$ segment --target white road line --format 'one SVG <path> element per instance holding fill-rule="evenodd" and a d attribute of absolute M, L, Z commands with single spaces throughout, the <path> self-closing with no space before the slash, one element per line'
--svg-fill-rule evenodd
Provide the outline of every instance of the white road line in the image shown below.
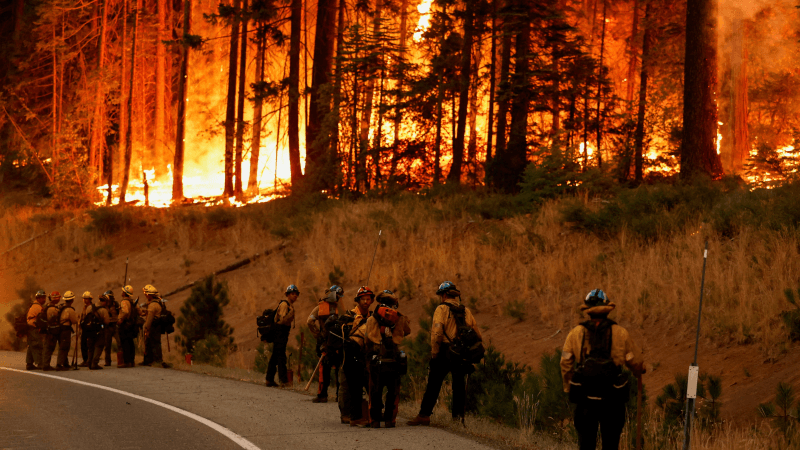
<path fill-rule="evenodd" d="M 156 405 L 165 408 L 201 423 L 213 429 L 231 440 L 244 449 L 251 450 L 260 450 L 260 448 L 245 438 L 222 426 L 214 422 L 190 412 L 174 406 L 124 391 L 109 387 L 68 378 L 41 373 L 9 368 L 0 366 L 0 369 L 10 371 L 56 379 L 101 389 L 123 395 Z"/>

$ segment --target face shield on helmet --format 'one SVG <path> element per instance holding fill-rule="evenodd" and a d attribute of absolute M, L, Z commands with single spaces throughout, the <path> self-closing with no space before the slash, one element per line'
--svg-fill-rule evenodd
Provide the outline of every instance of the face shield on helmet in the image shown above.
<path fill-rule="evenodd" d="M 445 281 L 440 284 L 436 292 L 436 295 L 441 296 L 457 297 L 460 296 L 460 291 L 458 291 L 455 284 L 449 281 Z"/>
<path fill-rule="evenodd" d="M 343 296 L 344 292 L 342 288 L 337 285 L 333 285 L 326 291 L 327 297 L 326 301 L 333 303 L 337 303 L 339 299 Z"/>
<path fill-rule="evenodd" d="M 593 289 L 586 297 L 584 302 L 587 307 L 591 307 L 602 306 L 607 305 L 610 301 L 604 292 L 600 289 Z"/>

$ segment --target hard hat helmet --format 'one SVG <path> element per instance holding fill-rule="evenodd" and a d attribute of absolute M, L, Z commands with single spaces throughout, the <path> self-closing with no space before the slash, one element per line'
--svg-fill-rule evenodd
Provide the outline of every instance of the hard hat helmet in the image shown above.
<path fill-rule="evenodd" d="M 385 290 L 377 295 L 376 300 L 380 303 L 391 307 L 395 307 L 395 308 L 399 306 L 399 301 L 397 296 L 390 290 Z"/>
<path fill-rule="evenodd" d="M 122 292 L 123 296 L 132 297 L 133 295 L 133 287 L 129 285 L 127 285 L 122 288 Z"/>
<path fill-rule="evenodd" d="M 449 281 L 445 281 L 440 284 L 435 294 L 441 296 L 441 295 L 460 296 L 460 291 L 457 289 L 455 284 Z"/>
<path fill-rule="evenodd" d="M 107 290 L 98 298 L 102 301 L 114 301 L 115 298 L 112 290 Z"/>
<path fill-rule="evenodd" d="M 368 286 L 363 286 L 361 287 L 360 287 L 355 298 L 356 301 L 358 301 L 359 297 L 366 295 L 372 296 L 370 297 L 375 300 L 375 295 L 372 291 Z"/>
<path fill-rule="evenodd" d="M 292 284 L 291 284 L 286 288 L 285 293 L 286 297 L 287 296 L 292 293 L 297 293 L 299 296 L 300 292 L 296 285 Z"/>
<path fill-rule="evenodd" d="M 83 294 L 82 298 L 87 299 L 94 299 L 89 291 L 85 291 Z"/>
<path fill-rule="evenodd" d="M 47 295 L 44 290 L 39 289 L 35 294 L 35 297 L 38 298 L 46 297 Z"/>
<path fill-rule="evenodd" d="M 335 293 L 336 299 L 331 301 L 338 301 L 339 298 L 343 296 L 344 292 L 344 291 L 340 286 L 336 285 L 333 285 L 325 292 L 330 293 Z"/>
<path fill-rule="evenodd" d="M 60 301 L 61 297 L 61 296 L 60 292 L 57 291 L 53 291 L 49 296 L 49 297 L 51 301 L 55 300 L 56 301 Z"/>
<path fill-rule="evenodd" d="M 63 296 L 62 298 L 67 302 L 70 302 L 74 300 L 75 296 L 73 292 L 71 291 L 66 291 Z"/>
<path fill-rule="evenodd" d="M 584 301 L 585 305 L 589 307 L 602 306 L 606 305 L 611 301 L 601 289 L 594 289 L 587 295 Z"/>
<path fill-rule="evenodd" d="M 147 295 L 157 295 L 159 294 L 157 289 L 152 285 L 147 284 L 143 289 L 143 292 Z"/>

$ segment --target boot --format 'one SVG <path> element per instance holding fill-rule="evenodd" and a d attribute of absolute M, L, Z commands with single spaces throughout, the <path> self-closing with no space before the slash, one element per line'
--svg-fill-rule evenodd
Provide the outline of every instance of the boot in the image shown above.
<path fill-rule="evenodd" d="M 55 368 L 57 369 L 55 370 L 60 371 L 67 371 L 71 369 L 69 367 L 61 366 Z"/>
<path fill-rule="evenodd" d="M 394 422 L 385 422 L 385 428 L 394 428 L 396 427 L 396 423 Z"/>
<path fill-rule="evenodd" d="M 123 363 L 117 365 L 117 368 L 125 368 L 130 367 L 127 364 Z"/>
<path fill-rule="evenodd" d="M 369 426 L 371 428 L 381 428 L 380 423 L 381 422 L 376 421 L 372 421 Z"/>
<path fill-rule="evenodd" d="M 104 368 L 98 365 L 94 365 L 89 367 L 89 370 L 101 370 Z"/>
<path fill-rule="evenodd" d="M 89 367 L 89 365 L 90 365 L 88 361 L 83 361 L 82 363 L 78 364 L 78 367 Z"/>
<path fill-rule="evenodd" d="M 266 384 L 265 382 L 266 387 L 277 387 L 278 385 L 278 384 L 271 380 L 266 380 Z"/>
<path fill-rule="evenodd" d="M 173 367 L 174 366 L 170 363 L 164 362 L 161 363 L 162 368 L 168 369 Z"/>
<path fill-rule="evenodd" d="M 313 404 L 314 403 L 327 403 L 328 400 L 327 397 L 319 397 L 319 396 L 312 399 Z"/>
<path fill-rule="evenodd" d="M 348 416 L 344 416 L 344 415 L 340 417 L 342 425 L 343 424 L 349 424 L 350 422 L 350 417 Z"/>
<path fill-rule="evenodd" d="M 368 428 L 370 425 L 370 420 L 367 418 L 360 418 L 362 419 L 352 420 L 350 422 L 350 426 L 353 427 Z"/>
<path fill-rule="evenodd" d="M 26 370 L 30 371 L 33 370 L 39 370 L 39 368 L 33 364 L 27 364 L 26 366 Z"/>
<path fill-rule="evenodd" d="M 56 371 L 54 370 L 56 369 L 49 365 L 46 365 L 42 367 L 43 372 L 44 371 Z"/>
<path fill-rule="evenodd" d="M 428 417 L 419 415 L 414 418 L 408 421 L 406 425 L 412 426 L 416 426 L 420 425 L 425 426 L 429 426 L 430 424 L 430 417 Z"/>

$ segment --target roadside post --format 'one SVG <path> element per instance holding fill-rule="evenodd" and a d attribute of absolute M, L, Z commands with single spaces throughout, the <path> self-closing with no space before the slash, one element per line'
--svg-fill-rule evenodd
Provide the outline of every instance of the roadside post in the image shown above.
<path fill-rule="evenodd" d="M 696 342 L 693 362 L 689 368 L 686 393 L 687 393 L 685 416 L 683 450 L 689 450 L 691 435 L 692 422 L 694 418 L 699 369 L 697 362 L 703 299 L 705 273 L 707 260 L 708 248 L 708 242 L 706 239 L 703 257 L 703 264 L 697 325 L 696 336 Z"/>

